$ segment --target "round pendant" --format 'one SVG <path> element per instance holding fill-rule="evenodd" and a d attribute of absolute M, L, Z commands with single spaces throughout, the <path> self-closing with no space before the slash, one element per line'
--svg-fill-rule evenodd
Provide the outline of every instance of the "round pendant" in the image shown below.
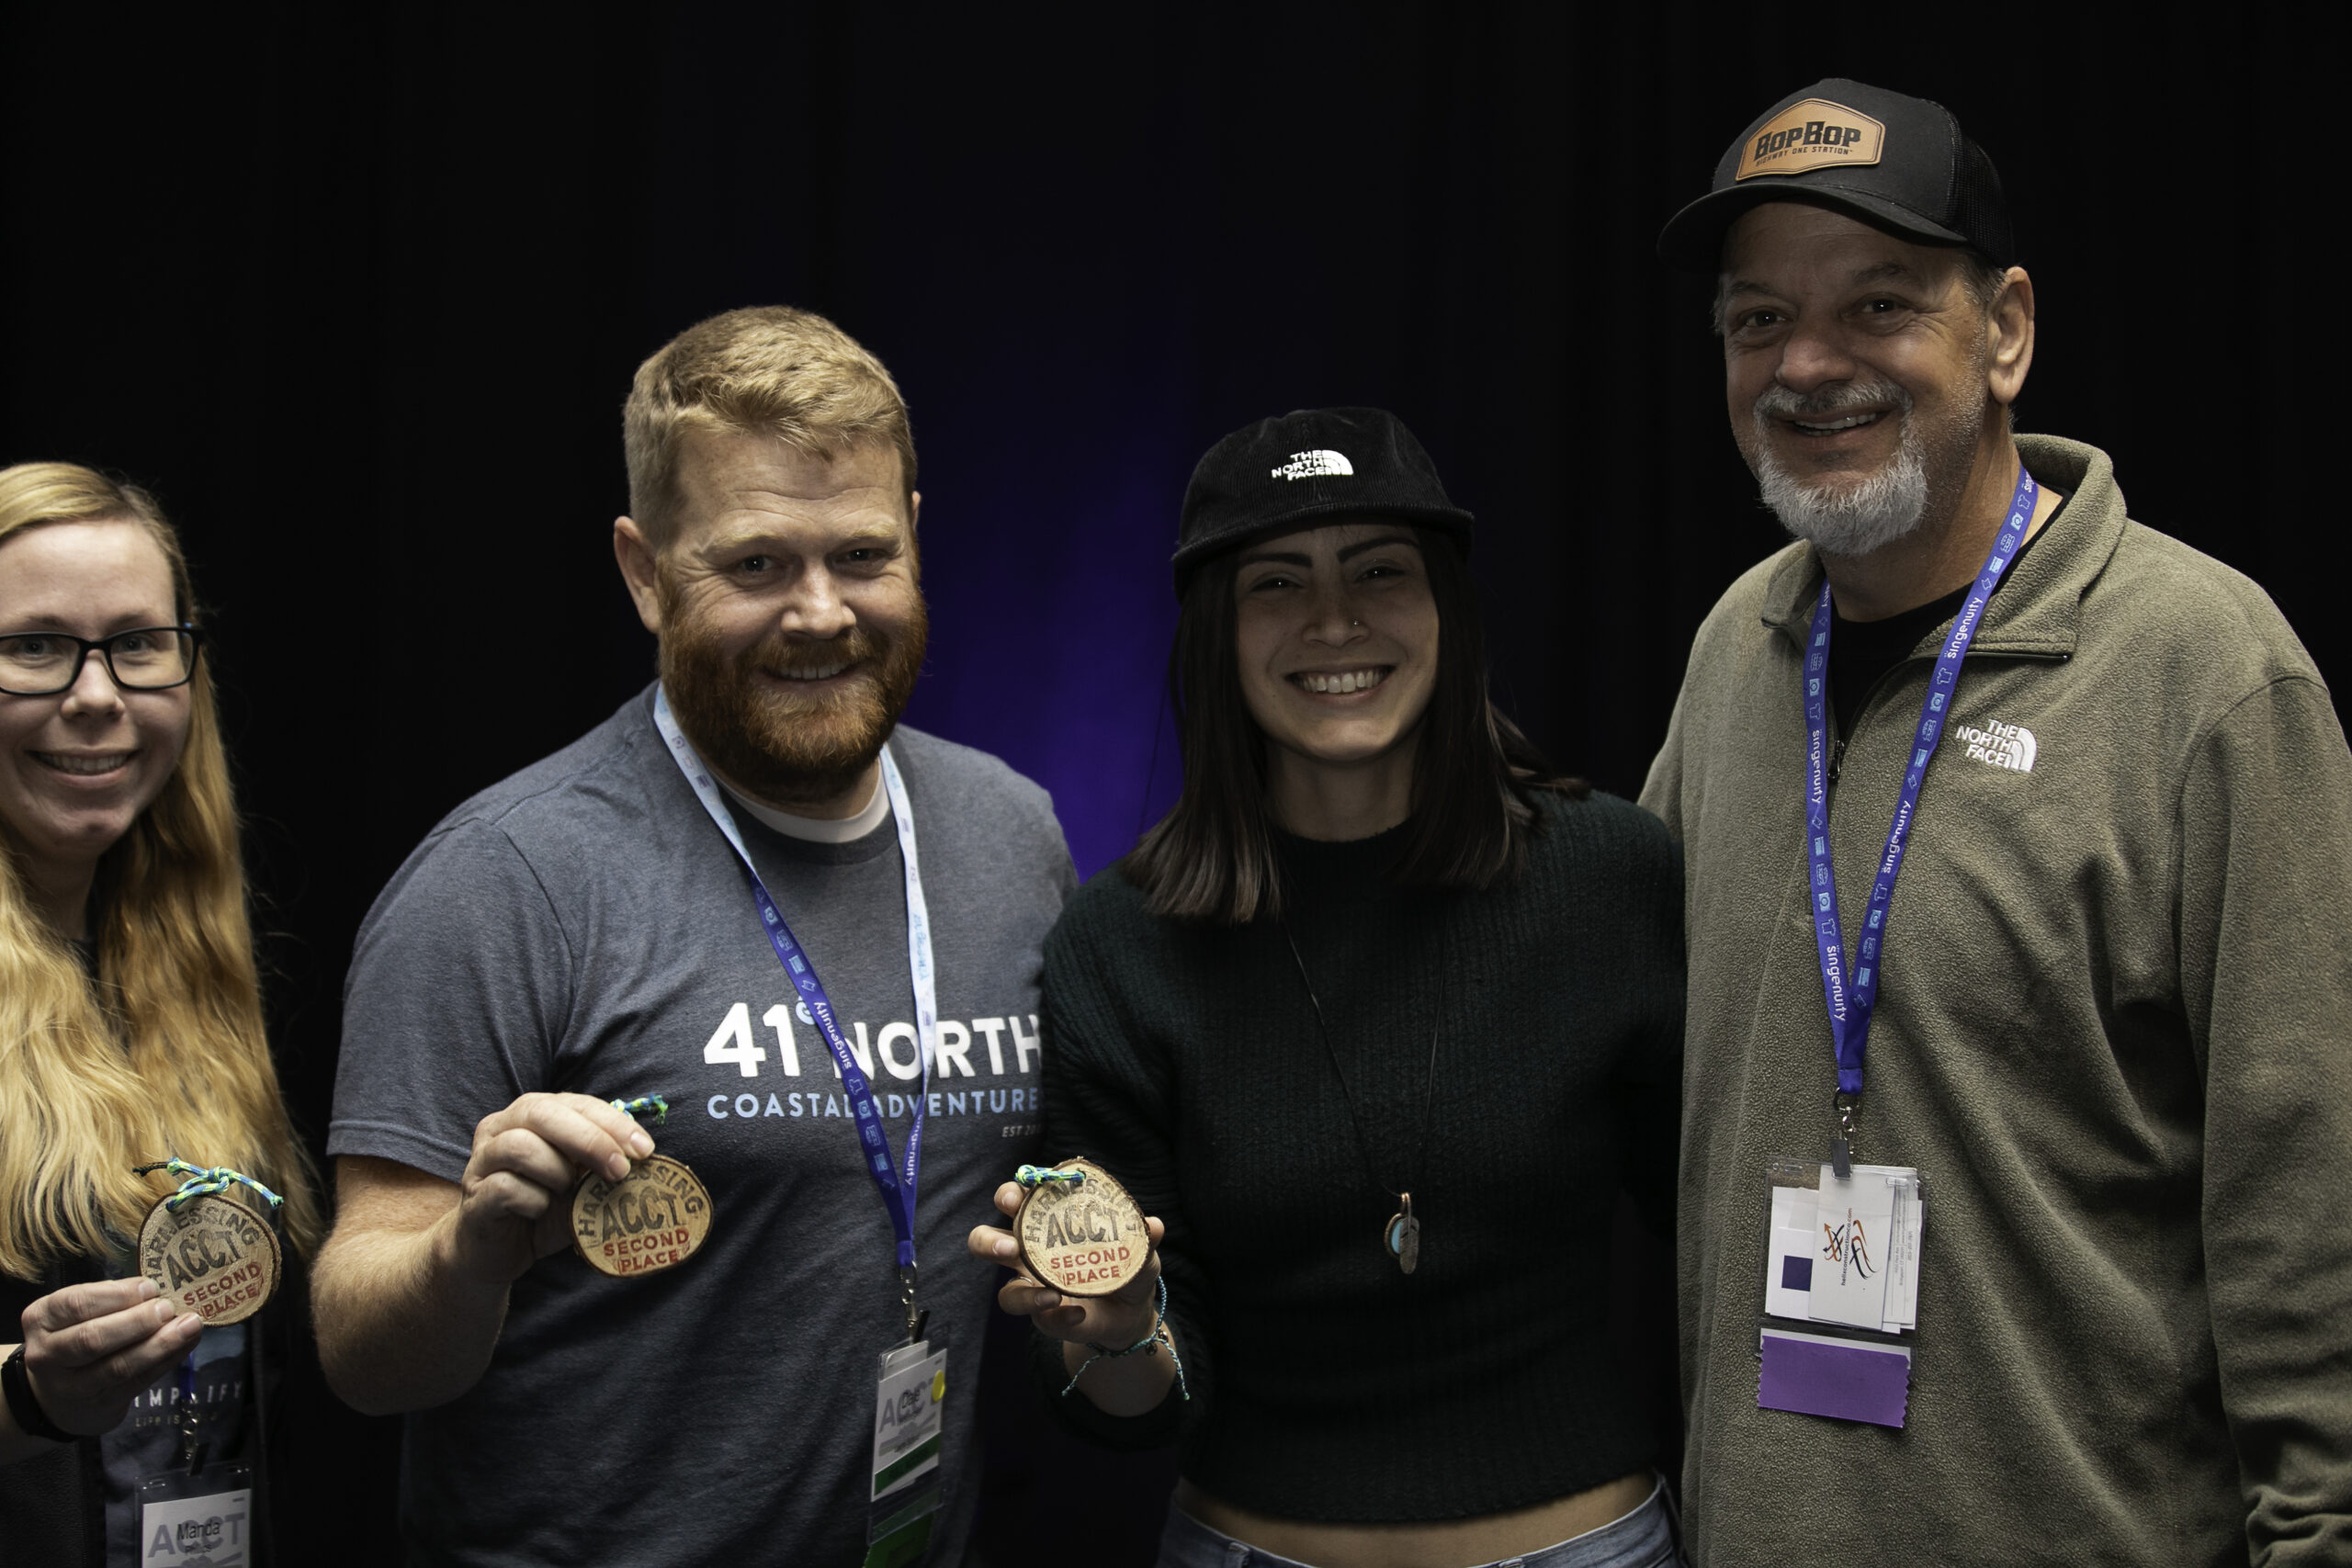
<path fill-rule="evenodd" d="M 281 1249 L 270 1220 L 223 1193 L 197 1195 L 172 1211 L 169 1199 L 157 1202 L 141 1226 L 137 1253 L 141 1274 L 155 1283 L 163 1299 L 200 1318 L 207 1326 L 237 1324 L 263 1310 L 284 1273 Z"/>
<path fill-rule="evenodd" d="M 617 1278 L 633 1278 L 675 1267 L 693 1256 L 707 1238 L 712 1224 L 712 1201 L 702 1183 L 684 1163 L 658 1153 L 634 1163 L 628 1174 L 616 1181 L 594 1172 L 581 1181 L 571 1198 L 571 1225 L 575 1251 L 600 1272 Z"/>
<path fill-rule="evenodd" d="M 1056 1168 L 1083 1170 L 1083 1182 L 1046 1181 L 1028 1190 L 1012 1222 L 1024 1266 L 1034 1278 L 1069 1296 L 1091 1298 L 1109 1295 L 1139 1275 L 1150 1256 L 1145 1215 L 1136 1201 L 1102 1168 L 1081 1156 L 1061 1162 Z"/>

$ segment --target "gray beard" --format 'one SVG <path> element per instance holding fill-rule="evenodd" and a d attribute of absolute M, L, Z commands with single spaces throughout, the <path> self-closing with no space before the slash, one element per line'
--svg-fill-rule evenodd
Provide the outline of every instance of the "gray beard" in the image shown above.
<path fill-rule="evenodd" d="M 1770 388 L 1758 398 L 1751 416 L 1759 427 L 1770 415 L 1811 416 L 1834 415 L 1839 407 L 1871 401 L 1895 401 L 1902 420 L 1902 439 L 1894 460 L 1852 484 L 1832 489 L 1813 489 L 1784 468 L 1759 435 L 1749 458 L 1763 501 L 1790 534 L 1826 554 L 1850 557 L 1869 554 L 1914 532 L 1926 518 L 1929 495 L 1928 458 L 1926 435 L 1913 416 L 1913 400 L 1907 391 L 1890 386 L 1843 389 L 1826 399 L 1802 400 L 1780 388 Z"/>

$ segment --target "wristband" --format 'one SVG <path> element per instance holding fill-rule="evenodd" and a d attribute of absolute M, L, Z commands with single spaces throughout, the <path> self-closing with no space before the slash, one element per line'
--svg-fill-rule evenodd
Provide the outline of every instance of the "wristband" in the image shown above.
<path fill-rule="evenodd" d="M 1165 1314 L 1165 1280 L 1159 1285 L 1159 1301 L 1152 1312 L 1153 1321 L 1140 1338 L 1123 1348 L 1115 1348 L 1109 1345 L 1091 1340 L 1081 1341 L 1095 1358 L 1116 1359 L 1148 1351 L 1149 1347 L 1158 1343 Z"/>
<path fill-rule="evenodd" d="M 1090 1341 L 1086 1345 L 1093 1353 L 1080 1366 L 1061 1393 L 1065 1398 L 1076 1389 L 1082 1375 L 1097 1359 L 1120 1359 L 1140 1353 L 1155 1357 L 1163 1344 L 1167 1348 L 1180 1394 L 1188 1403 L 1190 1396 L 1181 1359 L 1165 1327 L 1168 1288 L 1163 1274 L 1158 1282 L 1154 1323 L 1149 1332 L 1141 1339 L 1125 1348 L 1114 1350 Z"/>
<path fill-rule="evenodd" d="M 57 1426 L 41 1405 L 24 1365 L 24 1346 L 19 1344 L 0 1366 L 0 1392 L 5 1392 L 6 1403 L 17 1427 L 27 1435 L 53 1441 L 74 1442 L 78 1436 Z"/>

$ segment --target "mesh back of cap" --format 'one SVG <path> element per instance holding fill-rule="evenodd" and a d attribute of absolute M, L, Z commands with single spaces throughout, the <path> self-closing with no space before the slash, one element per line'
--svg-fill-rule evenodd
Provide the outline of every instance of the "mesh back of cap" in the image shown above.
<path fill-rule="evenodd" d="M 2015 261 L 2015 244 L 2007 204 L 1997 172 L 1988 155 L 1972 140 L 1962 139 L 1956 178 L 1954 228 L 1973 239 L 1973 246 L 1997 265 L 2007 266 Z"/>

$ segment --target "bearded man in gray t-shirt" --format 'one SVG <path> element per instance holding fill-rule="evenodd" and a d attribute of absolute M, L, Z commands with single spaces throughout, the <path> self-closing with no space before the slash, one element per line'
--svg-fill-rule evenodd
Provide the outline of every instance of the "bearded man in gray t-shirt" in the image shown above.
<path fill-rule="evenodd" d="M 329 1152 L 337 1158 L 338 1223 L 315 1271 L 319 1344 L 332 1385 L 361 1410 L 406 1413 L 401 1518 L 412 1562 L 463 1565 L 956 1562 L 977 1491 L 972 1395 L 993 1279 L 961 1244 L 997 1184 L 1036 1152 L 1040 944 L 1075 879 L 1046 794 L 989 756 L 895 726 L 924 657 L 913 451 L 904 404 L 882 365 L 821 317 L 775 307 L 730 312 L 689 329 L 639 368 L 625 416 L 632 514 L 615 523 L 615 554 L 646 626 L 660 637 L 660 681 L 582 739 L 459 806 L 409 858 L 370 911 L 355 952 Z M 709 1224 L 636 1237 L 645 1204 L 585 1209 L 621 1246 L 675 1264 L 612 1275 L 574 1252 L 576 1187 L 594 1195 L 646 1160 L 657 1143 L 707 1190 Z M 885 1399 L 883 1357 L 907 1343 L 916 1312 L 927 1318 Z M 937 1439 L 893 1447 L 907 1419 Z M 919 1114 L 921 1164 L 904 1201 Z"/>

